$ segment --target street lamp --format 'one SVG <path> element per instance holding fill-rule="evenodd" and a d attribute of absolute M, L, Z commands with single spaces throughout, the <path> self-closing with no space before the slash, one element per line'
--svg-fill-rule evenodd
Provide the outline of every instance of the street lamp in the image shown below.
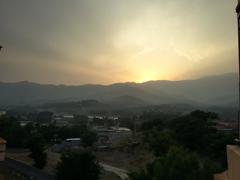
<path fill-rule="evenodd" d="M 239 84 L 239 93 L 238 98 L 239 102 L 238 106 L 239 104 L 238 111 L 238 139 L 236 140 L 239 145 L 240 143 L 240 0 L 238 0 L 238 3 L 236 9 L 238 24 L 238 57 L 239 55 L 238 62 L 239 60 L 238 65 L 239 74 L 238 72 L 239 82 L 238 82 Z"/>

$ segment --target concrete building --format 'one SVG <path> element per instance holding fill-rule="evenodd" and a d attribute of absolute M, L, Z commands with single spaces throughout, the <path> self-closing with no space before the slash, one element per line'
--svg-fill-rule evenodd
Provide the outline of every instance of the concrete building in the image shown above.
<path fill-rule="evenodd" d="M 55 152 L 61 152 L 71 150 L 77 150 L 81 148 L 81 139 L 79 138 L 69 138 L 65 140 L 60 144 L 56 144 L 52 147 L 52 151 Z"/>
<path fill-rule="evenodd" d="M 7 143 L 4 139 L 0 138 L 0 161 L 4 161 L 5 160 L 5 156 L 6 144 Z"/>
<path fill-rule="evenodd" d="M 97 132 L 99 139 L 104 139 L 108 141 L 106 142 L 111 144 L 117 141 L 125 139 L 132 137 L 133 134 L 131 130 L 127 128 L 121 127 L 113 127 L 107 128 L 104 126 L 97 126 L 99 127 L 94 127 L 94 130 Z"/>

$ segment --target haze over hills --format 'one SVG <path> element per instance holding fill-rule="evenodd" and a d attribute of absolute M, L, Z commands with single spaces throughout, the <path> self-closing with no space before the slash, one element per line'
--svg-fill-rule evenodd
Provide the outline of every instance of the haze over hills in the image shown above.
<path fill-rule="evenodd" d="M 173 81 L 151 81 L 143 83 L 121 83 L 109 85 L 84 85 L 76 86 L 54 85 L 47 85 L 28 82 L 6 83 L 0 83 L 0 105 L 31 105 L 55 102 L 67 102 L 84 100 L 89 99 L 94 99 L 109 105 L 130 106 L 143 106 L 148 105 L 171 104 L 178 104 L 182 103 L 186 104 L 203 105 L 228 106 L 230 107 L 237 106 L 238 84 L 236 72 L 225 74 L 205 77 L 200 79 L 193 80 Z"/>

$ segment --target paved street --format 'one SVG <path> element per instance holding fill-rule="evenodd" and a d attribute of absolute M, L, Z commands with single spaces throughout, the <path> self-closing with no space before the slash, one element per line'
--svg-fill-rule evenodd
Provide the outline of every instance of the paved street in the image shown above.
<path fill-rule="evenodd" d="M 109 171 L 117 175 L 122 179 L 124 180 L 128 179 L 128 171 L 126 170 L 111 166 L 112 165 L 103 164 L 105 163 L 100 163 L 100 164 L 104 169 L 105 171 Z"/>

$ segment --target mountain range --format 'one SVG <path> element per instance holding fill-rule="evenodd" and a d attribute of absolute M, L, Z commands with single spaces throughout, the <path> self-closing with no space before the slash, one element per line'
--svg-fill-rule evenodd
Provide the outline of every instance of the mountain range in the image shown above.
<path fill-rule="evenodd" d="M 108 85 L 83 85 L 75 86 L 59 85 L 39 84 L 25 81 L 13 83 L 0 82 L 0 106 L 23 105 L 34 105 L 47 103 L 79 101 L 84 100 L 93 99 L 110 105 L 123 106 L 144 106 L 149 105 L 172 104 L 179 104 L 183 103 L 185 104 L 221 106 L 235 107 L 238 103 L 238 78 L 237 73 L 230 73 L 226 74 L 216 75 L 193 80 L 169 81 L 164 80 L 154 81 L 150 81 L 142 83 L 120 83 Z"/>

